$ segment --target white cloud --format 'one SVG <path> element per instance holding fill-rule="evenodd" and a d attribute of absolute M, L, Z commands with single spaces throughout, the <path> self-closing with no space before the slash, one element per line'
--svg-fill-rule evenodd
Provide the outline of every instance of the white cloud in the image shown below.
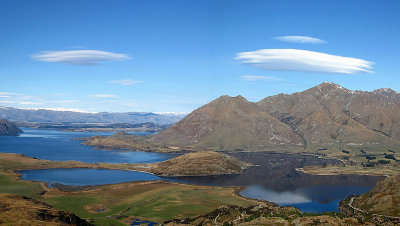
<path fill-rule="evenodd" d="M 123 80 L 117 80 L 109 81 L 110 83 L 117 84 L 125 86 L 130 86 L 138 83 L 142 83 L 144 81 L 139 81 L 127 79 Z"/>
<path fill-rule="evenodd" d="M 264 81 L 268 82 L 273 81 L 282 81 L 282 79 L 276 77 L 268 76 L 249 75 L 245 75 L 241 76 L 241 79 L 249 81 Z"/>
<path fill-rule="evenodd" d="M 115 61 L 131 59 L 128 55 L 96 50 L 73 50 L 71 51 L 48 51 L 37 54 L 31 55 L 32 59 L 39 61 L 48 62 L 55 62 L 76 65 L 95 65 L 100 63 L 104 61 Z"/>
<path fill-rule="evenodd" d="M 280 37 L 275 37 L 273 38 L 280 41 L 289 42 L 300 43 L 315 44 L 319 44 L 326 43 L 326 41 L 317 38 L 305 36 L 278 36 Z"/>
<path fill-rule="evenodd" d="M 9 96 L 20 95 L 16 93 L 5 92 L 0 92 L 0 95 Z"/>
<path fill-rule="evenodd" d="M 37 102 L 31 102 L 23 101 L 21 102 L 17 102 L 21 105 L 43 105 L 43 103 Z"/>
<path fill-rule="evenodd" d="M 118 96 L 111 94 L 94 94 L 89 96 L 92 98 L 100 98 L 109 99 L 113 99 L 118 98 Z"/>
<path fill-rule="evenodd" d="M 354 74 L 366 72 L 371 72 L 373 62 L 366 61 L 361 59 L 346 57 L 311 51 L 295 49 L 262 49 L 255 51 L 238 53 L 235 59 L 240 60 L 244 63 L 266 70 L 293 71 L 298 71 L 326 73 L 333 73 Z"/>

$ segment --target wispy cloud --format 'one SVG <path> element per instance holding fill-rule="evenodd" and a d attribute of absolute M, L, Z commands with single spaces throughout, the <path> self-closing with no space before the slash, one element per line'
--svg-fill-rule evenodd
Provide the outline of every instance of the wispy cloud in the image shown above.
<path fill-rule="evenodd" d="M 30 108 L 28 109 L 35 110 L 42 110 L 59 111 L 67 111 L 72 112 L 89 113 L 95 113 L 97 112 L 92 112 L 83 110 L 76 108 L 71 108 L 55 107 L 45 107 L 41 108 Z"/>
<path fill-rule="evenodd" d="M 0 92 L 0 95 L 5 96 L 9 96 L 20 95 L 16 93 L 4 92 Z"/>
<path fill-rule="evenodd" d="M 143 81 L 132 80 L 130 79 L 127 79 L 123 80 L 117 80 L 109 81 L 110 83 L 117 84 L 125 86 L 130 86 L 138 83 L 142 83 Z"/>
<path fill-rule="evenodd" d="M 105 61 L 117 61 L 131 59 L 128 55 L 96 50 L 73 50 L 71 51 L 47 51 L 32 55 L 31 54 L 31 58 L 38 61 L 47 62 L 53 62 L 69 64 L 76 65 L 95 65 Z"/>
<path fill-rule="evenodd" d="M 118 98 L 118 96 L 111 94 L 94 94 L 89 96 L 92 98 L 100 98 L 109 99 L 113 99 Z"/>
<path fill-rule="evenodd" d="M 18 103 L 21 105 L 42 105 L 45 103 L 38 102 L 34 102 L 22 101 Z"/>
<path fill-rule="evenodd" d="M 249 75 L 244 75 L 240 77 L 242 78 L 241 79 L 249 81 L 263 81 L 267 82 L 276 81 L 280 81 L 284 80 L 276 77 L 268 76 Z"/>
<path fill-rule="evenodd" d="M 317 38 L 305 36 L 277 36 L 279 37 L 274 37 L 275 41 L 276 40 L 287 42 L 300 43 L 313 44 L 319 44 L 326 43 L 326 41 Z"/>
<path fill-rule="evenodd" d="M 292 49 L 262 49 L 255 51 L 238 53 L 235 59 L 240 60 L 244 63 L 266 70 L 293 71 L 297 71 L 331 73 L 353 74 L 371 72 L 373 62 L 366 61 L 361 59 L 340 56 L 306 50 Z"/>

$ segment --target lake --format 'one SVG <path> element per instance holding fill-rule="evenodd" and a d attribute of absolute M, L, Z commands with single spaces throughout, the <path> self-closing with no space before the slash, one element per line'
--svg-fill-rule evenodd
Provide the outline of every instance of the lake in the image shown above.
<path fill-rule="evenodd" d="M 163 180 L 191 184 L 215 186 L 241 186 L 245 188 L 239 193 L 246 197 L 267 200 L 282 205 L 289 205 L 297 207 L 303 211 L 308 212 L 336 211 L 339 201 L 350 195 L 364 193 L 372 188 L 380 178 L 369 176 L 348 175 L 332 176 L 321 176 L 304 174 L 295 170 L 295 168 L 326 163 L 333 163 L 337 160 L 326 160 L 311 156 L 267 153 L 262 152 L 230 154 L 237 158 L 258 165 L 247 170 L 241 175 L 208 176 L 202 177 L 179 177 L 173 178 L 159 177 L 147 173 L 131 171 L 96 169 L 53 169 L 21 171 L 22 179 L 47 182 L 51 186 L 55 184 L 61 184 L 73 186 L 78 186 L 108 184 L 132 181 L 155 180 Z M 64 132 L 49 130 L 24 129 L 25 133 L 19 137 L 0 137 L 0 151 L 3 152 L 24 154 L 33 157 L 51 160 L 75 160 L 87 162 L 132 163 L 157 162 L 165 160 L 176 156 L 176 154 L 167 154 L 143 152 L 128 152 L 120 150 L 107 151 L 79 144 L 82 141 L 72 140 L 72 138 L 96 135 L 108 135 L 110 134 Z"/>
<path fill-rule="evenodd" d="M 159 180 L 160 177 L 151 174 L 139 172 L 123 170 L 94 169 L 93 169 L 75 168 L 71 169 L 55 169 L 33 170 L 23 170 L 18 172 L 22 174 L 21 179 L 26 180 L 46 182 L 50 188 L 51 186 L 59 184 L 71 186 L 80 186 L 95 185 L 112 184 L 121 183 L 131 181 L 142 181 Z"/>
<path fill-rule="evenodd" d="M 0 136 L 0 152 L 23 154 L 27 156 L 56 161 L 63 161 L 72 160 L 81 161 L 87 163 L 105 162 L 108 163 L 149 163 L 163 161 L 176 156 L 176 154 L 160 153 L 153 153 L 136 151 L 116 150 L 109 151 L 87 146 L 81 145 L 82 141 L 72 140 L 73 138 L 77 138 L 100 135 L 111 135 L 111 133 L 97 133 L 75 132 L 66 132 L 51 130 L 22 128 L 24 133 L 19 136 Z"/>

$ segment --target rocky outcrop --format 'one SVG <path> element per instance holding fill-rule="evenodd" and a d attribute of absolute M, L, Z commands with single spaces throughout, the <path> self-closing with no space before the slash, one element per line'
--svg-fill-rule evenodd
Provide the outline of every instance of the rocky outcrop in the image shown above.
<path fill-rule="evenodd" d="M 190 153 L 152 165 L 150 172 L 162 176 L 199 176 L 212 175 L 235 174 L 239 174 L 252 165 L 238 160 L 231 156 L 221 153 L 206 151 L 208 152 L 202 152 Z"/>
<path fill-rule="evenodd" d="M 11 123 L 4 119 L 0 119 L 0 136 L 16 136 L 23 132 L 22 131 L 22 130 L 17 127 L 17 126 L 12 123 Z"/>
<path fill-rule="evenodd" d="M 13 225 L 91 225 L 91 224 L 71 213 L 57 210 L 51 206 L 45 203 L 24 196 L 9 194 L 0 194 L 0 224 Z"/>

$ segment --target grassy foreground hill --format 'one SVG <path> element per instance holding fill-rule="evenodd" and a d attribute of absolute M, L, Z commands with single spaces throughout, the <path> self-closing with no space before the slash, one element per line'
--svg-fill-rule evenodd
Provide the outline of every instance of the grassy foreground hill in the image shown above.
<path fill-rule="evenodd" d="M 354 206 L 374 214 L 378 214 L 396 217 L 399 217 L 400 221 L 400 176 L 391 176 L 393 177 L 388 177 L 378 182 L 376 186 L 370 191 L 366 193 L 355 199 Z"/>

